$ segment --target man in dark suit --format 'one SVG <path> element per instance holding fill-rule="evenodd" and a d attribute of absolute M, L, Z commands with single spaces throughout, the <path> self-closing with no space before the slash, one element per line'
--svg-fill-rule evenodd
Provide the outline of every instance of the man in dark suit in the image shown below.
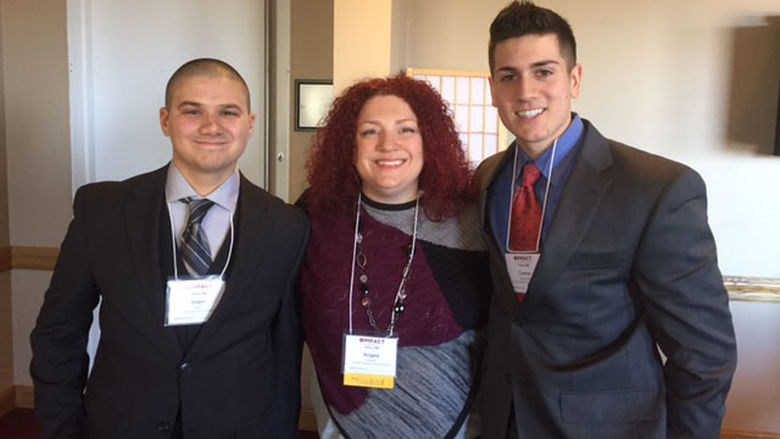
<path fill-rule="evenodd" d="M 31 374 L 34 380 L 36 412 L 46 438 L 296 438 L 300 399 L 299 379 L 302 342 L 296 284 L 308 234 L 306 215 L 249 182 L 237 171 L 237 162 L 254 130 L 255 114 L 251 112 L 247 84 L 232 67 L 219 60 L 197 59 L 182 65 L 171 78 L 166 89 L 166 106 L 159 111 L 162 131 L 172 139 L 173 162 L 158 170 L 122 181 L 89 184 L 76 191 L 73 216 L 33 334 Z M 101 335 L 90 376 L 86 346 L 93 308 L 100 302 Z"/>
<path fill-rule="evenodd" d="M 602 137 L 592 124 L 571 112 L 571 100 L 579 95 L 583 68 L 577 63 L 574 36 L 568 23 L 555 12 L 516 0 L 500 12 L 491 25 L 490 57 L 492 99 L 505 126 L 517 137 L 507 150 L 485 160 L 477 171 L 482 190 L 483 221 L 491 255 L 491 273 L 495 289 L 490 312 L 488 349 L 483 395 L 483 438 L 717 438 L 736 361 L 735 341 L 727 296 L 716 261 L 716 247 L 707 222 L 705 185 L 699 175 L 688 167 Z"/>

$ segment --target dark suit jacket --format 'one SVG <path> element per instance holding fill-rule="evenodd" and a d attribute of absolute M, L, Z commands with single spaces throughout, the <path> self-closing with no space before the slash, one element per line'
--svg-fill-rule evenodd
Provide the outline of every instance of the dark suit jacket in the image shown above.
<path fill-rule="evenodd" d="M 707 222 L 705 185 L 698 174 L 685 166 L 606 139 L 586 120 L 582 147 L 561 196 L 550 230 L 542 248 L 542 255 L 523 305 L 517 304 L 501 253 L 491 231 L 485 230 L 491 256 L 491 270 L 495 291 L 491 306 L 486 371 L 483 394 L 483 438 L 505 438 L 510 408 L 514 404 L 519 435 L 524 438 L 717 438 L 724 411 L 724 402 L 736 364 L 736 348 L 728 300 L 716 259 L 715 245 Z M 513 149 L 487 159 L 477 171 L 482 190 L 483 226 L 487 228 L 493 177 L 500 168 L 512 163 Z M 664 365 L 657 345 L 668 359 Z"/>
<path fill-rule="evenodd" d="M 120 182 L 90 184 L 79 189 L 74 200 L 74 218 L 70 225 L 31 340 L 33 351 L 31 374 L 34 380 L 36 409 L 46 438 L 140 438 L 168 437 L 179 412 L 184 435 L 187 439 L 296 437 L 300 401 L 299 381 L 302 340 L 296 282 L 308 235 L 308 222 L 302 211 L 287 205 L 241 177 L 235 225 L 236 240 L 226 279 L 226 288 L 216 310 L 202 327 L 189 349 L 185 352 L 171 328 L 163 328 L 166 274 L 162 257 L 172 259 L 171 241 L 159 238 L 170 235 L 168 217 L 164 196 L 167 167 Z M 102 298 L 100 313 L 101 337 L 89 380 L 86 375 L 88 360 L 85 350 L 92 310 Z"/>

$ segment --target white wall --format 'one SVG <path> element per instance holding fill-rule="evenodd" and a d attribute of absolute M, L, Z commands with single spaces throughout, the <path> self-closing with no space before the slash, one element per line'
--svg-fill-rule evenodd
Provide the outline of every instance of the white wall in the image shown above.
<path fill-rule="evenodd" d="M 702 173 L 708 185 L 710 222 L 716 237 L 723 274 L 780 277 L 780 232 L 778 225 L 780 206 L 775 188 L 780 187 L 780 158 L 766 154 L 772 149 L 780 72 L 780 2 L 773 0 L 709 0 L 603 1 L 541 0 L 536 3 L 555 10 L 569 20 L 578 42 L 578 58 L 584 69 L 582 96 L 575 103 L 575 111 L 593 122 L 605 136 L 687 163 Z M 489 23 L 508 0 L 428 0 L 408 3 L 407 67 L 487 70 L 487 48 Z"/>
<path fill-rule="evenodd" d="M 162 135 L 159 125 L 158 109 L 164 105 L 164 88 L 169 77 L 181 64 L 193 58 L 208 57 L 223 59 L 241 72 L 249 86 L 253 110 L 258 114 L 256 129 L 240 161 L 242 172 L 256 184 L 264 186 L 265 177 L 264 114 L 264 2 L 252 0 L 235 0 L 228 2 L 181 0 L 160 2 L 155 0 L 102 0 L 91 2 L 72 1 L 68 3 L 70 60 L 73 72 L 71 76 L 76 84 L 71 102 L 71 111 L 75 119 L 81 123 L 74 124 L 74 183 L 76 187 L 90 181 L 119 180 L 160 167 L 169 161 L 171 156 L 170 141 Z"/>

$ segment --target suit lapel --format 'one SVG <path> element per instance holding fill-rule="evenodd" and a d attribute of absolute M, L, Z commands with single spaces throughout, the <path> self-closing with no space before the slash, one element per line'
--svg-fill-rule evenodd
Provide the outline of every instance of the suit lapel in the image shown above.
<path fill-rule="evenodd" d="M 480 220 L 481 226 L 483 231 L 489 230 L 486 223 L 487 219 L 487 213 L 489 208 L 488 201 L 488 190 L 493 182 L 496 175 L 507 163 L 514 155 L 514 148 L 516 148 L 516 144 L 514 141 L 503 153 L 497 154 L 492 156 L 482 163 L 477 171 L 477 177 L 479 185 Z"/>
<path fill-rule="evenodd" d="M 529 287 L 529 291 L 547 291 L 563 271 L 569 260 L 578 247 L 595 216 L 603 197 L 613 180 L 606 170 L 612 165 L 612 157 L 607 140 L 589 123 L 585 121 L 586 125 L 582 149 L 566 182 L 548 235 L 543 245 L 541 259 Z M 527 300 L 532 301 L 535 295 L 530 293 Z"/>
<path fill-rule="evenodd" d="M 168 213 L 161 211 L 164 205 L 165 183 L 168 167 L 165 166 L 139 181 L 133 190 L 132 195 L 125 206 L 125 219 L 132 261 L 143 296 L 149 308 L 144 315 L 135 317 L 149 320 L 141 330 L 150 332 L 150 339 L 155 341 L 166 339 L 167 343 L 163 342 L 163 350 L 175 352 L 178 359 L 181 355 L 181 346 L 172 331 L 165 331 L 163 326 L 165 307 L 165 289 L 160 284 L 162 277 L 160 256 L 161 252 L 160 231 L 161 216 L 168 218 Z"/>
<path fill-rule="evenodd" d="M 507 271 L 503 268 L 505 264 L 504 255 L 495 239 L 488 223 L 491 196 L 490 189 L 497 175 L 513 158 L 515 154 L 516 143 L 514 141 L 503 153 L 494 155 L 481 164 L 477 172 L 479 185 L 480 223 L 484 239 L 488 246 L 489 254 L 492 261 L 490 266 L 503 267 L 497 271 L 503 285 L 495 287 L 495 296 L 502 302 L 504 307 L 514 313 L 520 308 Z"/>
<path fill-rule="evenodd" d="M 241 175 L 241 179 L 236 216 L 234 217 L 235 235 L 232 253 L 226 273 L 226 282 L 225 289 L 219 303 L 207 322 L 202 327 L 189 352 L 193 354 L 203 347 L 230 314 L 241 302 L 242 296 L 249 293 L 253 288 L 251 283 L 269 249 L 266 243 L 269 235 L 264 232 L 272 229 L 266 212 L 267 208 L 267 200 L 263 199 L 259 190 Z M 255 290 L 261 286 L 254 286 Z"/>

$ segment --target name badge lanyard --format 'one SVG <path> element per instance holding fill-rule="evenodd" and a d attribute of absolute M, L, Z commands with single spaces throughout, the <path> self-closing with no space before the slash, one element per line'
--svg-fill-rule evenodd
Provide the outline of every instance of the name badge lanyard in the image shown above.
<path fill-rule="evenodd" d="M 555 159 L 557 143 L 558 139 L 556 138 L 553 144 L 551 158 L 549 166 L 545 194 L 543 200 L 540 224 L 537 236 L 535 250 L 511 250 L 509 244 L 510 238 L 512 210 L 515 193 L 515 189 L 517 177 L 517 159 L 519 146 L 515 144 L 513 168 L 508 207 L 508 218 L 506 230 L 506 234 L 505 247 L 510 254 L 522 254 L 539 253 L 540 248 L 540 244 L 546 209 L 550 191 L 552 177 L 553 167 Z"/>
<path fill-rule="evenodd" d="M 172 253 L 174 273 L 173 279 L 169 278 L 167 285 L 165 319 L 164 326 L 188 325 L 205 323 L 213 312 L 224 290 L 224 275 L 231 261 L 234 244 L 234 235 L 233 212 L 228 210 L 229 220 L 230 240 L 227 258 L 224 267 L 219 275 L 195 276 L 190 276 L 180 279 L 178 273 L 177 248 L 177 238 L 169 204 L 167 206 L 171 223 Z"/>
<path fill-rule="evenodd" d="M 387 329 L 387 335 L 383 336 L 355 335 L 353 328 L 353 313 L 354 285 L 357 257 L 357 245 L 362 238 L 359 233 L 360 217 L 362 206 L 362 193 L 358 197 L 353 246 L 352 265 L 349 288 L 349 331 L 344 337 L 342 353 L 343 357 L 343 385 L 350 386 L 384 389 L 393 389 L 395 380 L 397 361 L 398 337 L 393 336 L 397 316 L 395 304 L 392 310 L 390 323 Z M 411 247 L 408 260 L 404 267 L 393 304 L 403 300 L 406 295 L 405 287 L 415 252 L 419 211 L 419 195 L 416 202 Z"/>

